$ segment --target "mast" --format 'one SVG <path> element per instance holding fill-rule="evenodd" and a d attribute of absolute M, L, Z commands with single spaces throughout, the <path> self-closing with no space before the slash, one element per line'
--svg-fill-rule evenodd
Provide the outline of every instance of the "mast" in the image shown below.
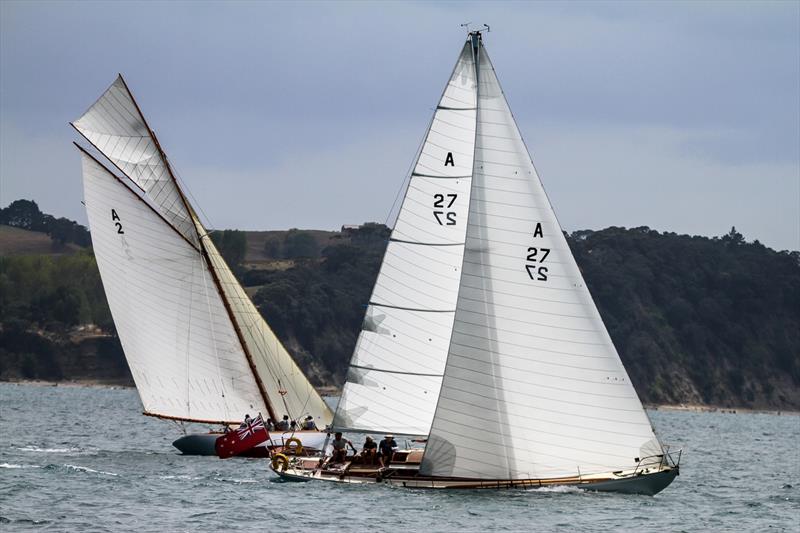
<path fill-rule="evenodd" d="M 468 32 L 469 41 L 471 45 L 473 57 L 475 81 L 476 86 L 475 91 L 475 100 L 476 106 L 473 148 L 473 161 L 471 174 L 473 179 L 470 185 L 470 190 L 474 183 L 475 172 L 477 164 L 475 157 L 475 150 L 477 145 L 479 120 L 480 100 L 480 56 L 479 52 L 482 38 L 480 30 Z M 456 301 L 457 303 L 460 296 L 466 258 L 466 248 L 462 258 Z M 449 358 L 449 345 L 452 344 L 454 323 L 451 327 L 448 342 L 448 352 L 445 359 L 445 369 Z M 434 409 L 434 416 L 439 407 L 439 403 L 441 398 L 441 387 L 436 400 L 436 406 Z M 469 228 L 470 218 L 470 208 L 467 212 L 466 228 Z M 423 451 L 423 456 L 421 462 L 424 461 L 428 448 L 427 445 Z M 428 437 L 429 439 L 434 419 L 431 419 L 431 425 L 428 431 Z M 470 203 L 472 198 L 472 189 L 470 191 Z M 465 249 L 467 243 L 465 234 Z"/>
<path fill-rule="evenodd" d="M 254 361 L 231 307 L 208 253 L 204 239 L 210 238 L 207 232 L 201 235 L 198 226 L 202 227 L 180 186 L 175 176 L 170 162 L 161 146 L 157 136 L 150 127 L 136 100 L 124 79 L 120 73 L 120 78 L 154 142 L 185 209 L 193 219 L 198 237 L 202 254 L 212 276 L 213 281 L 239 341 L 268 412 L 271 419 L 277 420 L 276 415 L 262 380 L 256 369 Z"/>

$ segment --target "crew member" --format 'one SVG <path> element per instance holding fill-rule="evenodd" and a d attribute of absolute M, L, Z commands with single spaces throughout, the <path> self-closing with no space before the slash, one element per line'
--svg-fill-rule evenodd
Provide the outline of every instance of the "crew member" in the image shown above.
<path fill-rule="evenodd" d="M 331 458 L 331 462 L 336 463 L 345 462 L 347 451 L 346 447 L 349 446 L 356 454 L 356 450 L 351 441 L 344 439 L 341 432 L 335 433 L 335 438 L 332 442 L 333 449 L 333 453 Z"/>
<path fill-rule="evenodd" d="M 314 431 L 318 430 L 318 429 L 312 416 L 308 415 L 310 416 L 307 416 L 303 424 L 302 429 L 305 430 L 310 431 Z"/>
<path fill-rule="evenodd" d="M 385 435 L 384 440 L 381 441 L 379 446 L 381 467 L 388 467 L 392 459 L 394 452 L 397 448 L 397 442 L 393 439 L 393 435 L 389 434 L 390 435 Z"/>
<path fill-rule="evenodd" d="M 377 451 L 378 445 L 371 436 L 366 436 L 365 442 L 361 453 L 362 461 L 366 464 L 374 465 L 377 455 Z"/>
<path fill-rule="evenodd" d="M 278 422 L 275 426 L 276 431 L 288 431 L 290 426 L 289 423 L 289 417 L 288 415 L 284 415 L 282 420 Z"/>

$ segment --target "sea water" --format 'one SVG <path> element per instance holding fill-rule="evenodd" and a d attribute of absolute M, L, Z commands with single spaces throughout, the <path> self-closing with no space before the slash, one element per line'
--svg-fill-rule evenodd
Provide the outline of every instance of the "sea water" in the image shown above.
<path fill-rule="evenodd" d="M 800 531 L 800 416 L 785 415 L 653 411 L 649 413 L 663 441 L 684 447 L 680 476 L 664 491 L 655 497 L 587 492 L 573 488 L 490 491 L 438 491 L 316 482 L 294 483 L 277 481 L 264 459 L 227 459 L 179 455 L 170 443 L 181 434 L 179 425 L 140 415 L 141 406 L 134 389 L 0 384 L 0 530 L 151 531 L 203 531 L 218 530 L 374 532 L 602 531 Z"/>

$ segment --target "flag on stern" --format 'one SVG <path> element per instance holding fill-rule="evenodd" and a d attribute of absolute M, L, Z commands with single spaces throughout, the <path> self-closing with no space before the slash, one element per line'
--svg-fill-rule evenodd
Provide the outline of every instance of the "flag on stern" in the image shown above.
<path fill-rule="evenodd" d="M 216 454 L 222 459 L 242 454 L 252 448 L 268 439 L 269 434 L 260 413 L 255 419 L 247 419 L 236 429 L 227 432 L 216 440 L 215 447 Z"/>

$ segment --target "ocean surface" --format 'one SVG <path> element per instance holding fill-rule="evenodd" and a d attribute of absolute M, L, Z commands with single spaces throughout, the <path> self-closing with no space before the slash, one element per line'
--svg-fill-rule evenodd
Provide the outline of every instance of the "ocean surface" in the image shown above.
<path fill-rule="evenodd" d="M 784 415 L 652 411 L 650 415 L 663 441 L 684 447 L 681 474 L 670 487 L 655 497 L 595 493 L 565 488 L 500 491 L 428 491 L 377 486 L 361 487 L 320 482 L 290 483 L 277 481 L 264 460 L 181 456 L 170 444 L 181 433 L 178 425 L 140 415 L 141 407 L 135 390 L 92 387 L 57 387 L 0 383 L 0 530 L 99 531 L 209 531 L 222 530 L 410 532 L 567 531 L 800 531 L 800 416 Z"/>

